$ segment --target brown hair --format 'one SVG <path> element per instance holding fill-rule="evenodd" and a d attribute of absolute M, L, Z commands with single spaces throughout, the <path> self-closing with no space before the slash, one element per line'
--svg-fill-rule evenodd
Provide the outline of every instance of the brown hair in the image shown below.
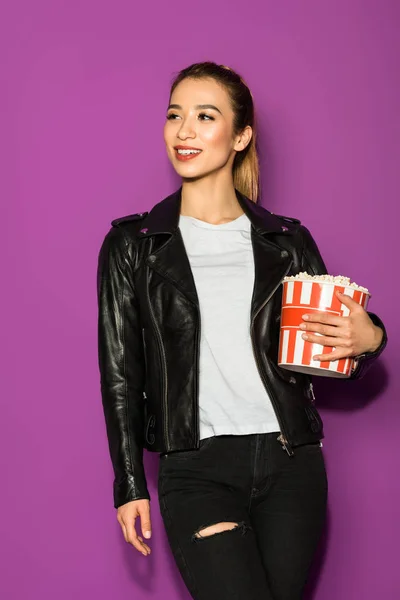
<path fill-rule="evenodd" d="M 259 176 L 259 163 L 256 145 L 256 129 L 255 114 L 252 94 L 244 81 L 239 74 L 229 67 L 206 61 L 193 64 L 181 70 L 174 79 L 171 86 L 170 97 L 177 86 L 181 81 L 187 78 L 199 79 L 204 78 L 212 78 L 224 87 L 228 93 L 234 114 L 234 134 L 236 135 L 248 125 L 252 127 L 252 136 L 251 140 L 244 150 L 236 153 L 233 165 L 233 177 L 234 187 L 252 201 L 257 202 L 260 187 Z"/>

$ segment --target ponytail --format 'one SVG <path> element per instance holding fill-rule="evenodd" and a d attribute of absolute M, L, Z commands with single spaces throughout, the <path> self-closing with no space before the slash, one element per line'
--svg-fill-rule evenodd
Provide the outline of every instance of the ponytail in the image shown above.
<path fill-rule="evenodd" d="M 241 152 L 236 155 L 233 167 L 233 180 L 235 188 L 251 200 L 256 203 L 258 199 L 260 191 L 259 172 L 259 161 L 256 146 L 256 141 L 255 137 L 256 133 L 253 127 L 253 135 L 247 147 Z"/>

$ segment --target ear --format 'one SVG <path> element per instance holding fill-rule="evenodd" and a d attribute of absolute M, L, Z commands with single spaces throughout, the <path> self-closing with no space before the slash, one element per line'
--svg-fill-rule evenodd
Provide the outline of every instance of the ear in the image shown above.
<path fill-rule="evenodd" d="M 252 137 L 252 127 L 248 125 L 242 130 L 238 136 L 237 135 L 235 141 L 234 146 L 234 150 L 239 151 L 241 151 L 245 149 L 250 142 Z"/>

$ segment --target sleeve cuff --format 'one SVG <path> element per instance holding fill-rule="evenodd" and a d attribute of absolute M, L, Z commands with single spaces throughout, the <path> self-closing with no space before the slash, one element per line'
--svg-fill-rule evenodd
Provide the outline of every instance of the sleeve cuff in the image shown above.
<path fill-rule="evenodd" d="M 378 348 L 373 352 L 367 352 L 360 355 L 354 357 L 355 363 L 353 370 L 350 376 L 350 379 L 357 379 L 363 377 L 369 368 L 373 363 L 380 355 L 386 347 L 388 339 L 386 329 L 381 319 L 374 313 L 368 312 L 369 316 L 375 325 L 381 328 L 383 332 L 383 336 L 380 344 Z"/>

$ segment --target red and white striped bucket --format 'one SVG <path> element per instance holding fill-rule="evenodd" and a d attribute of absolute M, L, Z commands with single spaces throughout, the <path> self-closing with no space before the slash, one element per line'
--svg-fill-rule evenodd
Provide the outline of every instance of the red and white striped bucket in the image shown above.
<path fill-rule="evenodd" d="M 311 356 L 331 353 L 334 348 L 304 340 L 301 336 L 306 332 L 298 327 L 303 322 L 302 315 L 314 311 L 322 311 L 339 316 L 349 316 L 349 308 L 342 304 L 336 295 L 336 291 L 346 294 L 366 309 L 370 296 L 369 292 L 360 291 L 353 287 L 340 285 L 331 282 L 315 281 L 308 279 L 300 279 L 289 281 L 283 281 L 282 307 L 278 365 L 286 369 L 315 375 L 345 378 L 350 376 L 354 361 L 352 357 L 331 361 L 313 361 Z"/>

